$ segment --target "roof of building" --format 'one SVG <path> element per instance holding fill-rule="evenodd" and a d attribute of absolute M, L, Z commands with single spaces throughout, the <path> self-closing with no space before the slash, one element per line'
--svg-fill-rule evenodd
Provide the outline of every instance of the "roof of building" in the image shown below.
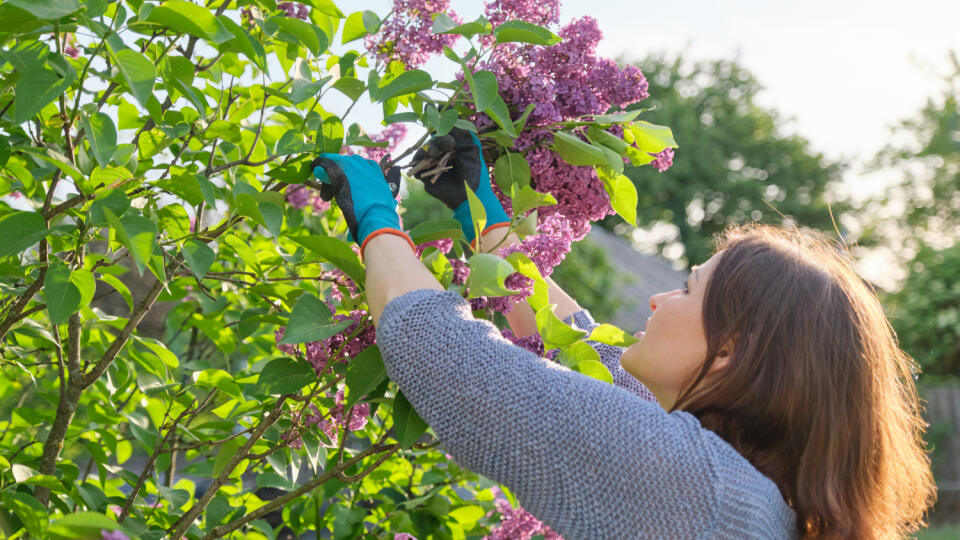
<path fill-rule="evenodd" d="M 608 322 L 632 333 L 645 327 L 647 318 L 652 314 L 649 304 L 649 298 L 654 294 L 679 288 L 688 275 L 686 271 L 674 269 L 669 261 L 659 256 L 646 254 L 636 250 L 624 239 L 598 226 L 594 226 L 588 238 L 604 249 L 613 268 L 619 273 L 631 276 L 631 280 L 617 291 L 618 296 L 631 300 L 628 304 L 619 310 L 612 320 L 599 322 Z"/>

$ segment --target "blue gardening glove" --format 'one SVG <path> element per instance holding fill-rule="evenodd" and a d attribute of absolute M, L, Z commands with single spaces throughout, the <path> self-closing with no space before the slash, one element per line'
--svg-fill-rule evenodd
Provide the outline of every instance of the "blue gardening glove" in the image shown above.
<path fill-rule="evenodd" d="M 463 231 L 469 241 L 473 241 L 475 234 L 464 182 L 472 188 L 483 205 L 486 215 L 486 230 L 497 224 L 509 223 L 510 220 L 492 189 L 488 169 L 482 154 L 481 145 L 477 137 L 473 132 L 455 127 L 449 134 L 432 139 L 428 145 L 416 152 L 411 163 L 415 171 L 414 176 L 423 181 L 425 190 L 454 210 L 454 216 L 461 225 Z M 451 169 L 436 176 L 429 174 L 434 164 L 438 164 L 443 155 L 451 151 L 454 153 Z"/>
<path fill-rule="evenodd" d="M 351 238 L 361 246 L 361 251 L 366 240 L 382 232 L 397 234 L 409 239 L 400 226 L 395 196 L 399 189 L 399 168 L 391 168 L 387 175 L 393 182 L 388 182 L 377 163 L 357 155 L 347 156 L 325 152 L 311 162 L 311 169 L 315 177 L 322 182 L 320 195 L 323 200 L 328 201 L 335 198 L 347 222 Z"/>

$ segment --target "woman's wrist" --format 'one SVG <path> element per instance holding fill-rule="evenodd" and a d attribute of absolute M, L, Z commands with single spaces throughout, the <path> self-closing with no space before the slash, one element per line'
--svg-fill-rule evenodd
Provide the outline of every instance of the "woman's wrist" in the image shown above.
<path fill-rule="evenodd" d="M 481 252 L 487 253 L 517 244 L 521 241 L 517 235 L 511 231 L 510 226 L 503 226 L 489 229 L 481 236 L 480 247 Z"/>

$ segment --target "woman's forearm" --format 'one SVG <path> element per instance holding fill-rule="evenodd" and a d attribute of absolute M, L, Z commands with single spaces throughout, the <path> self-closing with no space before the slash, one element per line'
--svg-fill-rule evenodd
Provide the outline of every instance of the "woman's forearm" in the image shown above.
<path fill-rule="evenodd" d="M 537 329 L 534 312 L 526 302 L 516 304 L 513 310 L 505 315 L 513 333 L 519 337 L 525 337 L 537 333 Z M 550 304 L 556 304 L 555 314 L 562 319 L 582 310 L 578 303 L 557 285 L 550 277 L 544 278 L 548 285 L 548 296 Z M 490 231 L 482 236 L 480 246 L 482 251 L 490 251 L 494 248 L 499 249 L 519 243 L 520 239 L 512 232 L 504 241 L 503 239 L 508 230 L 507 228 L 498 228 Z"/>
<path fill-rule="evenodd" d="M 393 299 L 415 290 L 424 289 L 444 290 L 442 286 L 430 272 L 423 265 L 404 238 L 393 234 L 383 234 L 369 240 L 364 250 L 364 258 L 366 265 L 366 290 L 368 303 L 375 325 L 379 325 L 379 320 L 385 306 Z"/>

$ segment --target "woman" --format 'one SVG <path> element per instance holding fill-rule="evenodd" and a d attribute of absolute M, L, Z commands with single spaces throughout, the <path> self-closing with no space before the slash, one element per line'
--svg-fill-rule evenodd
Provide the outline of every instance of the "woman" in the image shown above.
<path fill-rule="evenodd" d="M 822 239 L 767 227 L 731 231 L 714 257 L 694 270 L 683 289 L 657 294 L 649 300 L 654 311 L 638 341 L 627 349 L 595 344 L 617 385 L 613 386 L 581 375 L 510 344 L 490 322 L 474 319 L 467 301 L 444 289 L 420 262 L 396 215 L 396 202 L 376 163 L 359 157 L 325 154 L 313 163 L 315 174 L 331 186 L 326 194 L 336 197 L 367 264 L 366 291 L 388 373 L 458 462 L 513 489 L 521 505 L 566 538 L 896 538 L 920 525 L 936 491 L 921 437 L 924 429 L 908 356 L 902 353 L 874 295 L 837 251 Z M 502 242 L 508 218 L 491 190 L 488 172 L 474 134 L 455 132 L 414 157 L 420 161 L 442 151 L 455 151 L 454 167 L 425 189 L 453 209 L 469 239 L 474 237 L 464 181 L 484 204 L 488 225 L 479 242 L 484 251 Z M 597 324 L 552 281 L 549 296 L 558 316 L 588 332 Z M 524 305 L 507 317 L 517 335 L 535 332 L 532 312 Z"/>

